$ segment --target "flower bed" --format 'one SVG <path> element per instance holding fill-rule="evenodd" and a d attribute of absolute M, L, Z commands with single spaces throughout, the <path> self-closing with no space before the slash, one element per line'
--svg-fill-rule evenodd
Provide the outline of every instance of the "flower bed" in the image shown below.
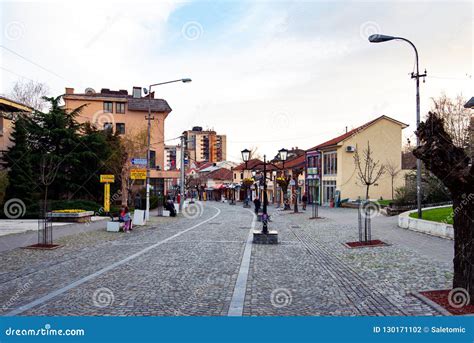
<path fill-rule="evenodd" d="M 49 215 L 52 219 L 52 221 L 59 222 L 89 222 L 94 214 L 94 211 L 88 211 L 77 209 L 71 209 L 67 210 L 56 210 L 49 213 Z"/>

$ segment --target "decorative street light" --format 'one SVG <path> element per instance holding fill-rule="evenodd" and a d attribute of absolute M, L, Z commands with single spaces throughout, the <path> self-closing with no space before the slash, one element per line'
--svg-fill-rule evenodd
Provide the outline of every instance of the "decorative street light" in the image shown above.
<path fill-rule="evenodd" d="M 276 241 L 269 240 L 268 237 L 270 233 L 268 229 L 268 216 L 267 205 L 268 201 L 267 196 L 267 164 L 272 166 L 280 170 L 284 170 L 284 164 L 287 158 L 288 150 L 284 149 L 279 149 L 279 158 L 283 163 L 282 168 L 266 160 L 266 155 L 264 155 L 263 166 L 263 173 L 262 177 L 263 185 L 263 208 L 262 221 L 263 225 L 262 230 L 260 235 L 267 237 L 263 239 L 263 242 L 268 243 L 277 243 L 277 239 Z M 247 148 L 242 151 L 242 157 L 244 162 L 248 161 L 250 152 Z M 262 163 L 253 166 L 251 170 L 254 177 L 258 168 Z M 256 241 L 256 233 L 254 233 L 254 242 L 260 243 L 260 241 Z M 276 234 L 273 235 L 277 238 Z M 246 167 L 247 170 L 247 164 Z"/>
<path fill-rule="evenodd" d="M 411 72 L 411 78 L 416 80 L 416 127 L 418 131 L 420 121 L 420 98 L 419 81 L 420 77 L 426 77 L 427 74 L 425 69 L 424 75 L 419 73 L 419 60 L 417 48 L 415 46 L 411 41 L 405 38 L 393 36 L 379 34 L 375 34 L 368 37 L 369 42 L 374 43 L 378 43 L 385 42 L 393 40 L 401 40 L 407 42 L 413 48 L 415 52 L 416 64 L 416 73 Z M 422 218 L 421 201 L 421 160 L 417 159 L 416 165 L 417 165 L 417 205 L 418 218 Z M 420 141 L 417 135 L 417 148 L 421 142 Z"/>
<path fill-rule="evenodd" d="M 147 156 L 146 179 L 146 206 L 145 217 L 147 221 L 149 219 L 150 199 L 150 170 L 151 160 L 150 156 L 151 138 L 151 88 L 155 86 L 178 82 L 188 83 L 192 81 L 189 77 L 176 80 L 168 81 L 149 85 L 148 89 L 145 88 L 143 89 L 146 96 L 148 93 L 148 104 L 147 129 Z M 182 209 L 181 204 L 184 199 L 184 163 L 181 166 L 181 198 L 183 199 L 180 204 L 180 213 Z M 182 155 L 183 157 L 183 150 Z"/>
<path fill-rule="evenodd" d="M 246 170 L 247 168 L 247 164 L 250 158 L 250 155 L 251 151 L 247 149 L 245 149 L 241 151 L 243 161 L 244 161 L 246 165 Z"/>

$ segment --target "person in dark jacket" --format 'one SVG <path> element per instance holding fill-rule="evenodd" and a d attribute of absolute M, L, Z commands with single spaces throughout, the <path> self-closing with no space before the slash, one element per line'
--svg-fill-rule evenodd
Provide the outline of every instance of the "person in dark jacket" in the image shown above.
<path fill-rule="evenodd" d="M 167 196 L 167 199 L 164 206 L 166 210 L 168 210 L 170 212 L 170 216 L 173 217 L 177 216 L 176 215 L 176 211 L 173 200 L 172 200 L 170 196 Z"/>
<path fill-rule="evenodd" d="M 260 209 L 261 205 L 261 202 L 259 198 L 257 196 L 254 200 L 255 212 L 255 213 L 257 216 Z"/>
<path fill-rule="evenodd" d="M 307 203 L 308 199 L 306 193 L 304 193 L 302 197 L 303 206 L 303 210 L 306 210 Z"/>

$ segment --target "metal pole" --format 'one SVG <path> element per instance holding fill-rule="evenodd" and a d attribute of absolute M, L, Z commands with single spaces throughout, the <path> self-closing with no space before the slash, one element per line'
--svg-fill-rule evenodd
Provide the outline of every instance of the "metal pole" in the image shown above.
<path fill-rule="evenodd" d="M 416 66 L 417 70 L 416 81 L 416 127 L 418 131 L 420 121 L 420 106 L 419 73 L 418 58 L 418 54 L 415 47 L 416 57 Z M 416 163 L 417 169 L 417 206 L 418 218 L 422 218 L 421 195 L 421 160 L 417 159 Z M 420 145 L 420 140 L 418 134 L 416 142 L 417 144 L 417 149 Z"/>
<path fill-rule="evenodd" d="M 267 194 L 266 165 L 266 155 L 264 155 L 263 175 L 264 184 L 263 187 L 263 213 L 262 217 L 263 224 L 262 233 L 266 234 L 268 233 L 267 220 L 268 222 L 267 207 Z"/>
<path fill-rule="evenodd" d="M 182 136 L 181 137 L 181 159 L 180 180 L 180 196 L 179 211 L 181 214 L 183 207 L 184 200 L 185 184 L 185 168 L 184 149 L 185 139 L 184 135 Z"/>
<path fill-rule="evenodd" d="M 146 202 L 145 219 L 149 221 L 150 199 L 150 167 L 151 161 L 150 157 L 151 133 L 151 86 L 149 86 L 148 93 L 148 106 L 147 129 L 147 157 L 146 180 Z"/>

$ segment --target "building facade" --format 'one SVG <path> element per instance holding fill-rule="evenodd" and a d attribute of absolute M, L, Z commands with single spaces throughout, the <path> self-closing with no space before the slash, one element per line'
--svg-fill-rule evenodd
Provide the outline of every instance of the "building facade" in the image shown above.
<path fill-rule="evenodd" d="M 10 139 L 14 120 L 15 116 L 24 114 L 29 115 L 32 113 L 33 109 L 25 105 L 7 98 L 0 96 L 0 170 L 5 169 L 6 162 L 4 159 L 5 154 L 8 150 L 13 144 L 13 143 Z"/>
<path fill-rule="evenodd" d="M 73 88 L 67 88 L 63 97 L 65 104 L 65 108 L 71 110 L 83 105 L 86 105 L 76 120 L 81 123 L 89 122 L 98 129 L 110 130 L 133 140 L 146 136 L 148 111 L 151 107 L 151 117 L 150 162 L 151 166 L 150 181 L 152 188 L 152 194 L 165 194 L 165 179 L 175 179 L 179 177 L 179 172 L 175 170 L 166 170 L 165 161 L 164 136 L 165 121 L 172 109 L 164 99 L 154 99 L 154 92 L 144 98 L 141 87 L 133 87 L 132 95 L 126 90 L 120 90 L 116 91 L 104 88 L 98 93 L 89 87 L 82 93 L 75 93 Z M 146 145 L 139 156 L 130 156 L 130 158 L 146 158 Z"/>
<path fill-rule="evenodd" d="M 320 203 L 328 204 L 336 198 L 354 200 L 358 198 L 365 198 L 365 187 L 358 178 L 357 168 L 354 159 L 354 155 L 357 150 L 363 163 L 365 150 L 370 143 L 373 160 L 378 161 L 382 164 L 393 164 L 396 170 L 402 171 L 402 130 L 408 125 L 386 116 L 380 116 L 372 121 L 316 146 L 308 150 L 306 154 L 306 191 L 311 194 L 309 187 L 311 183 L 316 189 Z M 370 187 L 369 198 L 374 199 L 391 199 L 392 189 L 391 176 L 386 173 L 374 184 Z M 404 173 L 400 172 L 394 178 L 394 189 L 404 185 Z"/>
<path fill-rule="evenodd" d="M 196 162 L 216 162 L 225 161 L 227 156 L 226 151 L 226 135 L 220 135 L 212 130 L 204 130 L 200 127 L 196 126 L 190 130 L 183 132 L 186 142 L 186 154 L 189 159 Z"/>

